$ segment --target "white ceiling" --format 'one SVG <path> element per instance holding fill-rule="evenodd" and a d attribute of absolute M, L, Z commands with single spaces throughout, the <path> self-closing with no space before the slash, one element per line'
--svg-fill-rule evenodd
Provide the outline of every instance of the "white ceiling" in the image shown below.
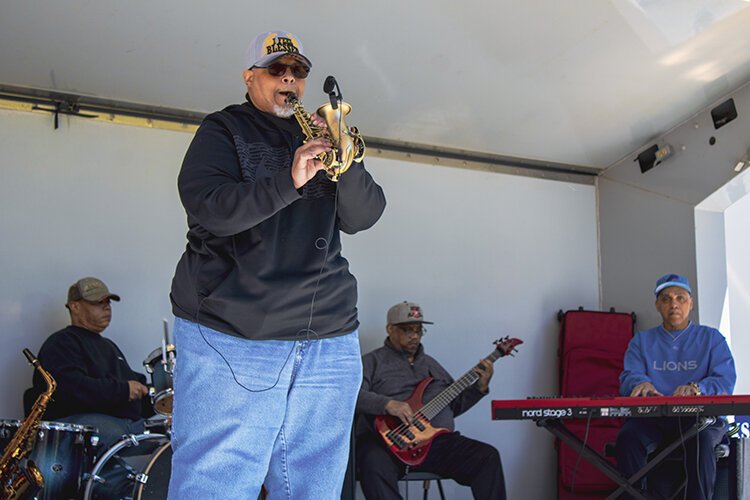
<path fill-rule="evenodd" d="M 322 82 L 328 74 L 336 75 L 346 100 L 355 108 L 347 121 L 369 136 L 599 168 L 609 166 L 750 79 L 750 2 L 743 0 L 467 0 L 461 2 L 437 0 L 306 1 L 172 0 L 0 0 L 0 83 L 57 90 L 124 101 L 208 112 L 243 99 L 242 71 L 244 51 L 250 40 L 261 31 L 281 28 L 299 35 L 314 65 L 304 102 L 309 109 L 323 103 Z"/>

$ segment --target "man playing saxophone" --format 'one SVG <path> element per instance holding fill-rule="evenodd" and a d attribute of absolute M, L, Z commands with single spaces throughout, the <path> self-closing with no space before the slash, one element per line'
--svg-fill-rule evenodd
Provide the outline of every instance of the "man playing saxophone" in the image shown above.
<path fill-rule="evenodd" d="M 328 136 L 306 137 L 290 101 L 302 99 L 311 65 L 297 36 L 277 30 L 259 35 L 249 46 L 243 75 L 247 101 L 209 115 L 199 128 L 184 158 L 177 185 L 188 222 L 187 246 L 177 266 L 171 289 L 175 343 L 180 357 L 174 373 L 173 456 L 169 498 L 212 498 L 219 490 L 225 498 L 256 498 L 264 483 L 271 497 L 331 499 L 339 497 L 348 458 L 349 433 L 362 374 L 358 338 L 356 281 L 341 254 L 340 231 L 350 234 L 370 228 L 380 217 L 386 204 L 382 190 L 361 163 L 355 163 L 334 183 L 326 175 L 319 156 L 338 147 Z M 314 127 L 326 127 L 322 119 L 311 117 Z"/>

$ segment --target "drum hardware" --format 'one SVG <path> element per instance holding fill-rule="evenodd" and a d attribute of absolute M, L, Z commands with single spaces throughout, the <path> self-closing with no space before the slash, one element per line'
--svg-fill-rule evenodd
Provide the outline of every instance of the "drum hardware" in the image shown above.
<path fill-rule="evenodd" d="M 171 435 L 172 416 L 157 414 L 144 420 L 144 433 L 149 434 L 162 434 Z"/>
<path fill-rule="evenodd" d="M 149 395 L 155 412 L 161 415 L 171 416 L 172 412 L 173 390 L 173 378 L 174 368 L 176 361 L 176 353 L 175 346 L 169 342 L 168 322 L 164 318 L 164 335 L 160 347 L 153 350 L 146 358 L 143 362 L 143 366 L 151 378 L 151 385 L 149 388 Z"/>
<path fill-rule="evenodd" d="M 127 471 L 127 480 L 131 482 L 133 486 L 127 486 L 128 489 L 132 488 L 132 495 L 127 497 L 137 500 L 146 500 L 152 492 L 145 489 L 149 480 L 152 476 L 151 472 L 157 462 L 162 463 L 167 460 L 166 465 L 171 464 L 171 454 L 164 455 L 167 448 L 172 449 L 167 435 L 163 434 L 151 433 L 153 434 L 128 435 L 105 452 L 97 461 L 92 471 L 88 475 L 84 492 L 83 500 L 91 500 L 96 484 L 106 484 L 107 480 L 101 476 L 104 467 L 114 459 L 118 463 Z M 147 456 L 151 457 L 143 470 L 138 471 L 125 462 L 118 454 L 123 449 L 141 446 L 146 442 L 155 442 L 158 447 Z M 166 498 L 166 486 L 157 482 L 158 486 L 154 487 L 159 490 L 154 498 Z"/>
<path fill-rule="evenodd" d="M 146 358 L 143 363 L 145 369 L 151 378 L 151 385 L 149 389 L 149 395 L 155 412 L 161 415 L 170 416 L 172 412 L 173 388 L 173 378 L 174 366 L 176 361 L 175 354 L 175 348 L 173 344 L 165 344 L 163 347 L 153 350 Z"/>

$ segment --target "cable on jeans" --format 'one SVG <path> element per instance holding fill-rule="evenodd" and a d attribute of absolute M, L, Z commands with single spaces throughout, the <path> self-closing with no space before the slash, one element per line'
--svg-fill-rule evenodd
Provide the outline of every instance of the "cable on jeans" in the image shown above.
<path fill-rule="evenodd" d="M 199 319 L 199 314 L 203 303 L 208 297 L 204 297 L 200 302 L 196 312 L 195 321 L 198 327 L 199 332 L 205 343 L 219 355 L 224 361 L 229 369 L 232 376 L 236 384 L 243 389 L 249 392 L 256 393 L 264 392 L 272 389 L 277 386 L 282 372 L 288 362 L 295 347 L 293 342 L 291 348 L 285 360 L 276 377 L 276 379 L 272 385 L 263 389 L 252 389 L 246 386 L 239 381 L 230 363 L 226 358 L 215 346 L 211 344 L 203 333 Z"/>

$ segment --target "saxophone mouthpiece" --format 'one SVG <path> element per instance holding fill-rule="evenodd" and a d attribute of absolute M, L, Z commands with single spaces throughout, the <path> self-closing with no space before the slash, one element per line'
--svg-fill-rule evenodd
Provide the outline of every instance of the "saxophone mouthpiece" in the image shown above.
<path fill-rule="evenodd" d="M 296 100 L 297 102 L 297 95 L 294 93 L 289 93 L 285 100 L 286 103 L 289 104 L 293 104 Z"/>

